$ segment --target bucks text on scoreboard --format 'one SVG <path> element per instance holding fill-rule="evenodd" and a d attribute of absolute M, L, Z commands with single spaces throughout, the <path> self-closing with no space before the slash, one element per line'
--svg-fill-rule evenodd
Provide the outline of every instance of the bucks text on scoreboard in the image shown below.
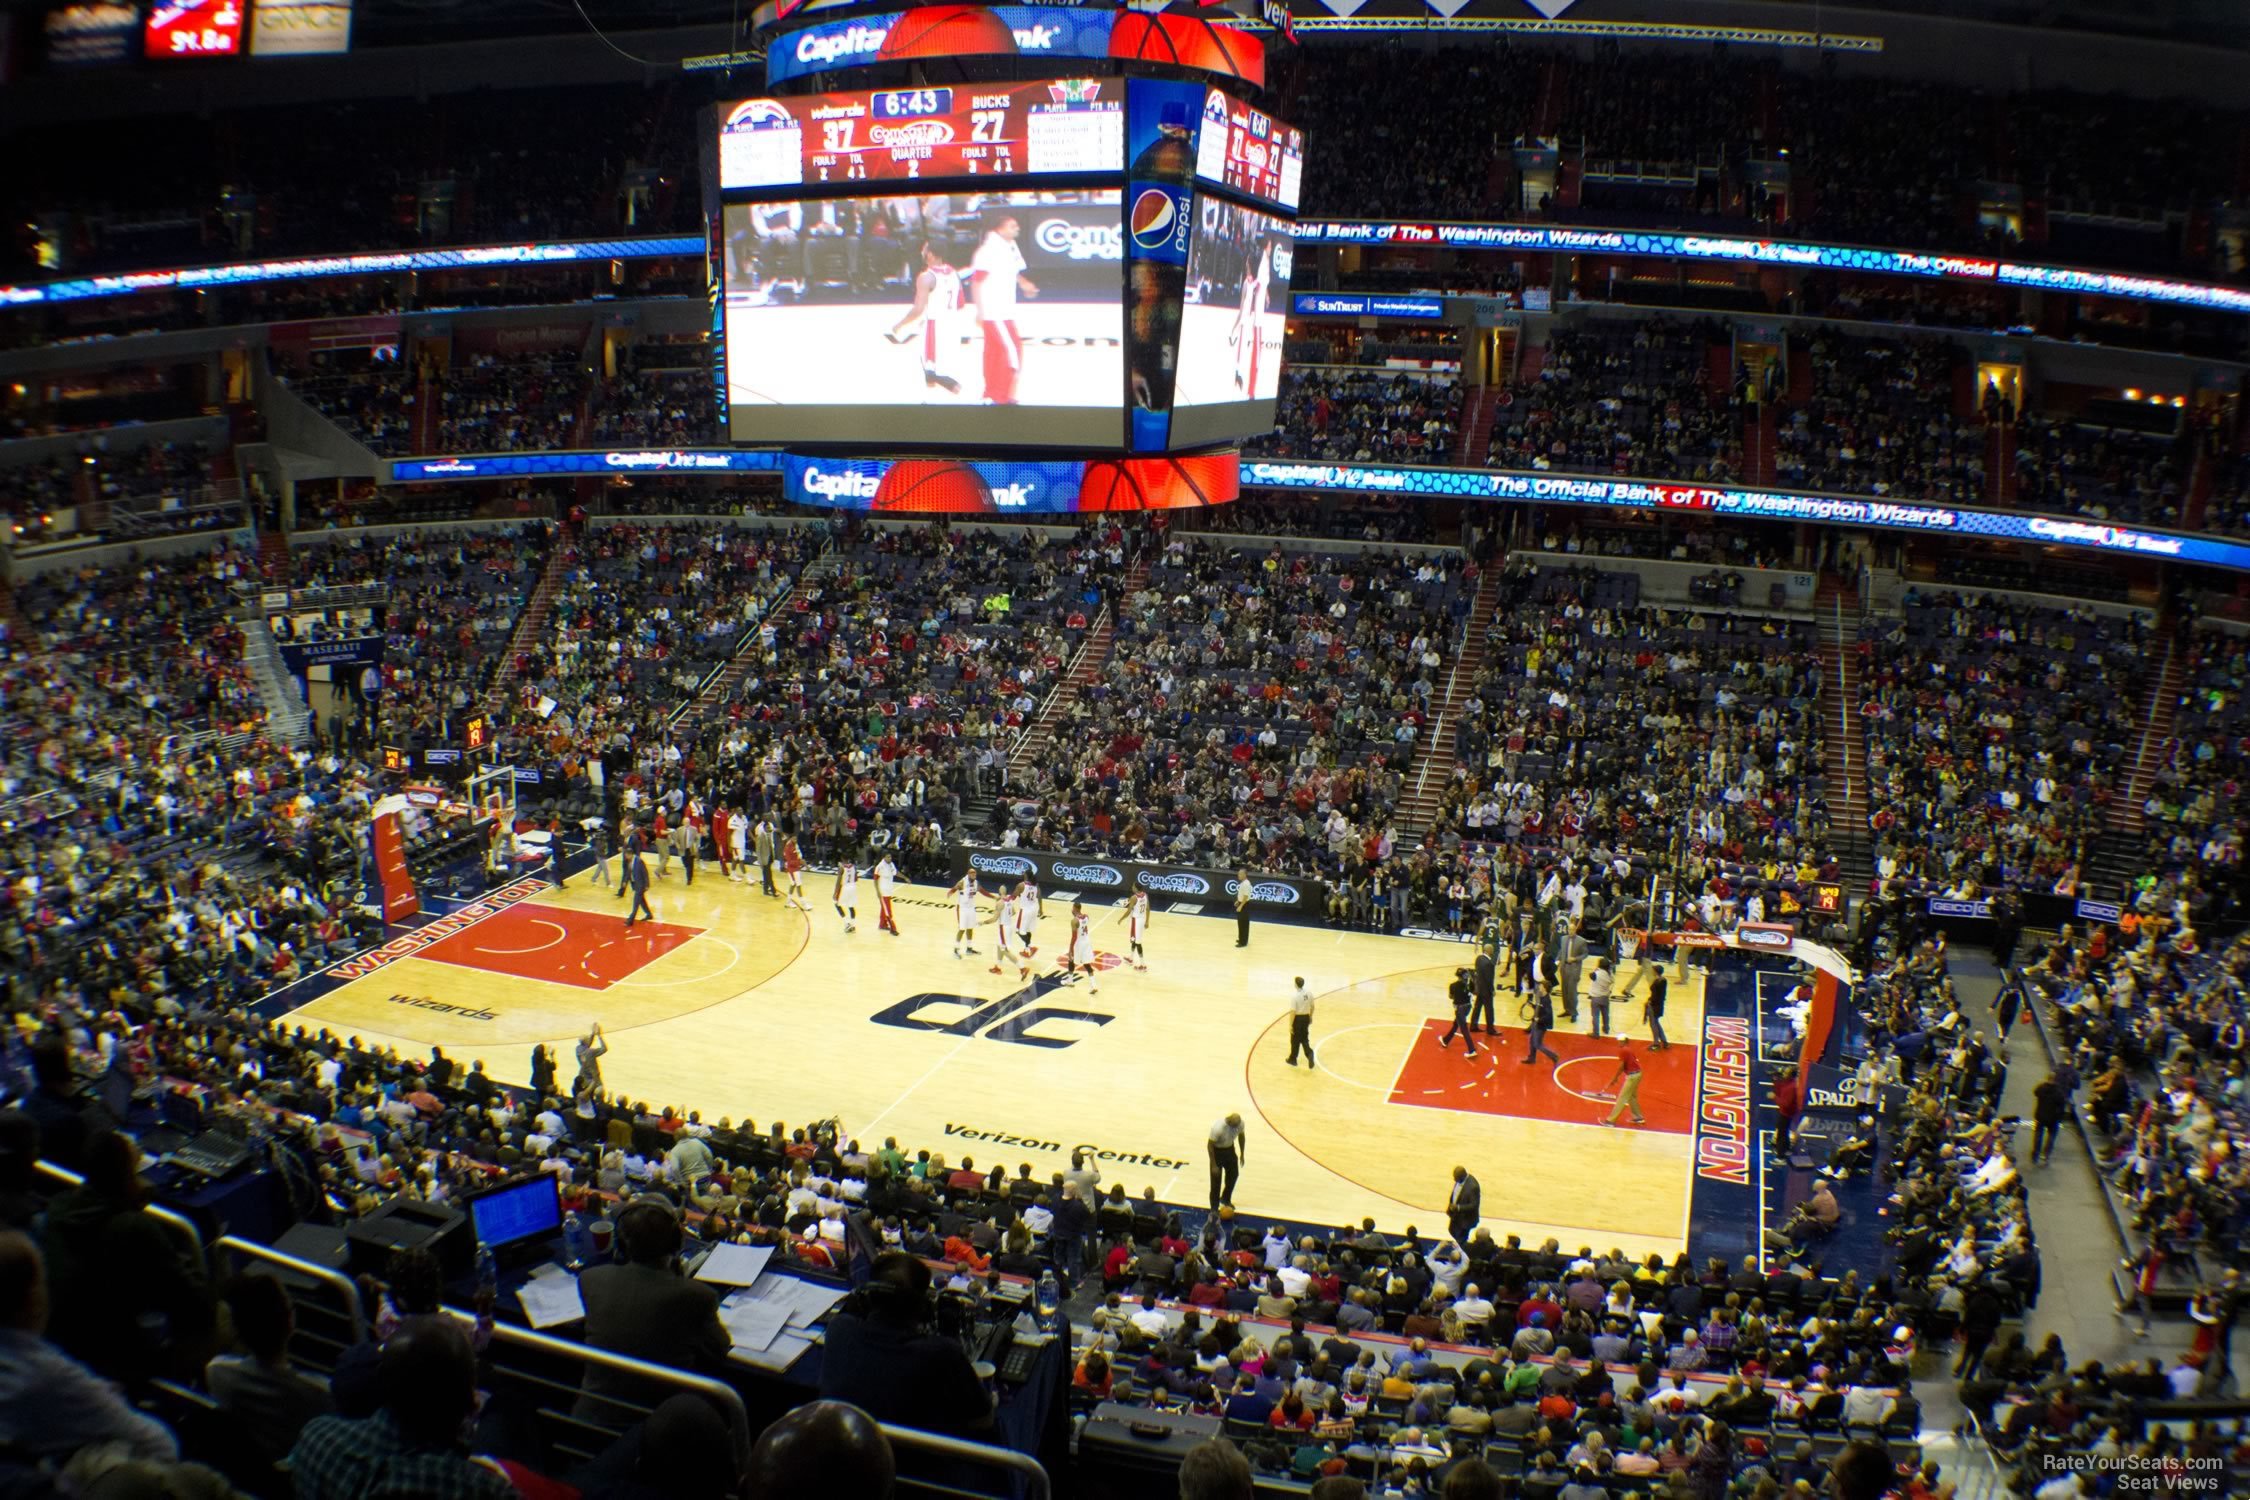
<path fill-rule="evenodd" d="M 957 87 L 927 87 L 753 99 L 729 107 L 720 119 L 719 165 L 721 190 L 784 188 L 848 182 L 1002 176 L 1114 173 L 1122 170 L 1125 132 L 1124 91 L 1120 80 L 1065 79 Z"/>

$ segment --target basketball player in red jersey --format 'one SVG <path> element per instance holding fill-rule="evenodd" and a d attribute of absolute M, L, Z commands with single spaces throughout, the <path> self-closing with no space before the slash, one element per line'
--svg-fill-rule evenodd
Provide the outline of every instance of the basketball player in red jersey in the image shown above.
<path fill-rule="evenodd" d="M 949 352 L 944 341 L 956 337 L 956 320 L 965 303 L 961 272 L 943 259 L 926 240 L 919 246 L 923 267 L 915 279 L 915 299 L 909 312 L 884 336 L 895 345 L 911 341 L 907 330 L 919 320 L 923 327 L 923 348 L 921 364 L 926 386 L 959 395 L 961 382 L 942 368 L 941 354 Z"/>
<path fill-rule="evenodd" d="M 970 286 L 983 339 L 984 400 L 989 404 L 1016 405 L 1024 351 L 1015 321 L 1018 294 L 1035 299 L 1038 289 L 1025 273 L 1026 262 L 1019 249 L 1020 221 L 1014 214 L 1003 214 L 992 223 L 971 261 Z"/>

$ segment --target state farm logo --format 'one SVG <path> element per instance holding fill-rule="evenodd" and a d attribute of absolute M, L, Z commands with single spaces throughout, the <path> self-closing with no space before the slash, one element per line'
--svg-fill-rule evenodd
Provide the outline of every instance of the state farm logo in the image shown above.
<path fill-rule="evenodd" d="M 870 140 L 875 146 L 890 148 L 919 148 L 946 145 L 955 140 L 955 131 L 948 122 L 937 120 L 926 120 L 897 125 L 876 125 L 870 129 Z"/>
<path fill-rule="evenodd" d="M 1058 882 L 1070 882 L 1115 887 L 1124 884 L 1124 876 L 1114 868 L 1102 864 L 1079 865 L 1055 864 L 1050 871 L 1050 878 Z"/>

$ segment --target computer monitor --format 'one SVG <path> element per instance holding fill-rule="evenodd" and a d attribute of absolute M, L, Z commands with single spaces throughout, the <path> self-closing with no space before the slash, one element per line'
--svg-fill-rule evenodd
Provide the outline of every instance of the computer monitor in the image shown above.
<path fill-rule="evenodd" d="M 558 1232 L 562 1219 L 558 1180 L 552 1173 L 540 1172 L 532 1177 L 504 1185 L 471 1200 L 469 1206 L 475 1241 L 496 1251 Z"/>

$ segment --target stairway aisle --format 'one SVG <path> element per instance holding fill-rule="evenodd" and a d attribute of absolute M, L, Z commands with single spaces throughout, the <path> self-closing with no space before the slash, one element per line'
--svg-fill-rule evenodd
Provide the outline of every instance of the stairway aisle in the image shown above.
<path fill-rule="evenodd" d="M 1482 668 L 1487 637 L 1497 609 L 1505 558 L 1498 558 L 1482 572 L 1461 641 L 1457 644 L 1444 692 L 1428 734 L 1422 739 L 1407 773 L 1397 815 L 1397 827 L 1401 834 L 1418 835 L 1428 829 L 1451 781 L 1455 764 L 1456 729 L 1461 707 L 1473 692 Z"/>
<path fill-rule="evenodd" d="M 533 643 L 541 639 L 553 611 L 554 600 L 568 571 L 567 560 L 575 553 L 568 537 L 558 537 L 550 550 L 547 563 L 527 603 L 500 667 L 493 689 L 495 696 L 504 694 L 518 678 L 526 654 Z"/>
<path fill-rule="evenodd" d="M 2167 637 L 2163 659 L 2140 717 L 2141 731 L 2124 790 L 2111 809 L 2110 826 L 2117 832 L 2136 840 L 2147 831 L 2144 807 L 2159 773 L 2174 752 L 2173 730 L 2177 706 L 2187 685 L 2186 660 L 2176 635 L 2170 629 L 2168 615 L 2160 618 L 2157 627 Z"/>
<path fill-rule="evenodd" d="M 671 716 L 674 724 L 687 717 L 699 721 L 721 714 L 752 667 L 750 648 L 759 637 L 759 627 L 766 617 L 794 611 L 817 591 L 822 580 L 834 570 L 833 553 L 824 552 L 806 564 L 792 587 L 743 633 L 733 657 L 706 681 L 694 700 L 681 705 Z"/>
<path fill-rule="evenodd" d="M 1830 749 L 1824 770 L 1837 856 L 1849 875 L 1863 879 L 1873 872 L 1868 819 L 1870 814 L 1864 727 L 1859 719 L 1856 640 L 1861 605 L 1856 589 L 1825 573 L 1816 588 L 1815 609 L 1819 626 L 1825 739 Z"/>
<path fill-rule="evenodd" d="M 1145 555 L 1135 555 L 1113 599 L 1102 607 L 1057 687 L 1048 696 L 1040 710 L 1009 751 L 1007 768 L 1010 785 L 1037 764 L 1051 746 L 1082 691 L 1100 679 L 1113 651 L 1118 608 L 1146 585 L 1149 570 Z"/>

